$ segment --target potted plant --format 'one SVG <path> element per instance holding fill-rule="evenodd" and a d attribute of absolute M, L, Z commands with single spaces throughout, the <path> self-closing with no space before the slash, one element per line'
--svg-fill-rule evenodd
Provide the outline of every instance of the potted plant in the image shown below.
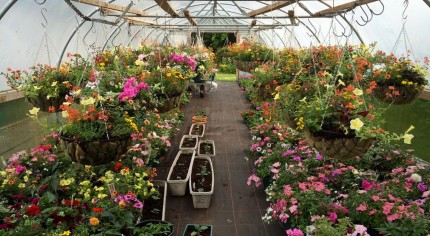
<path fill-rule="evenodd" d="M 197 124 L 193 123 L 190 129 L 189 134 L 190 135 L 196 135 L 200 138 L 202 138 L 204 136 L 205 130 L 205 124 Z"/>
<path fill-rule="evenodd" d="M 374 71 L 373 76 L 378 85 L 374 90 L 374 96 L 385 103 L 402 104 L 409 104 L 414 102 L 420 95 L 427 84 L 427 80 L 424 78 L 429 74 L 426 67 L 429 63 L 427 62 L 426 66 L 422 66 L 417 63 L 414 63 L 409 59 L 403 57 L 399 59 L 392 55 L 385 58 L 386 65 L 382 63 L 383 67 Z"/>
<path fill-rule="evenodd" d="M 198 136 L 196 135 L 183 135 L 183 136 L 180 143 L 179 148 L 181 150 L 194 150 L 197 148 L 198 140 Z"/>
<path fill-rule="evenodd" d="M 167 196 L 167 185 L 166 181 L 160 180 L 153 180 L 152 182 L 155 188 L 159 194 L 155 194 L 145 200 L 144 205 L 142 209 L 142 219 L 143 221 L 148 220 L 160 220 L 164 221 L 165 219 L 166 200 Z"/>
<path fill-rule="evenodd" d="M 213 226 L 211 225 L 192 224 L 187 224 L 182 235 L 183 236 L 212 236 L 213 228 Z"/>
<path fill-rule="evenodd" d="M 147 220 L 139 223 L 134 227 L 139 228 L 139 233 L 135 235 L 144 236 L 169 236 L 173 235 L 174 230 L 174 226 L 172 223 L 162 220 Z"/>
<path fill-rule="evenodd" d="M 213 193 L 214 187 L 214 174 L 212 162 L 210 157 L 206 156 L 196 156 L 193 161 L 191 165 L 191 173 L 190 177 L 189 186 L 190 192 L 192 196 L 194 208 L 209 208 L 210 204 L 211 197 Z"/>
<path fill-rule="evenodd" d="M 78 54 L 73 64 L 68 62 L 62 64 L 60 68 L 57 68 L 46 65 L 39 64 L 30 68 L 30 71 L 16 70 L 8 69 L 8 73 L 0 73 L 6 77 L 8 85 L 12 88 L 23 92 L 28 101 L 34 106 L 46 112 L 60 112 L 60 107 L 66 100 L 66 96 L 70 96 L 70 92 L 78 86 L 86 64 Z"/>
<path fill-rule="evenodd" d="M 192 123 L 195 124 L 206 124 L 207 122 L 207 118 L 206 111 L 203 110 L 203 111 L 198 112 L 196 115 L 192 116 Z"/>
<path fill-rule="evenodd" d="M 198 155 L 201 156 L 201 155 L 203 156 L 216 157 L 215 144 L 213 140 L 201 140 L 199 141 L 198 150 Z"/>
<path fill-rule="evenodd" d="M 247 72 L 251 72 L 259 65 L 263 62 L 272 60 L 273 56 L 273 51 L 266 46 L 256 41 L 251 38 L 245 39 L 239 44 L 234 44 L 229 47 L 229 49 L 235 56 L 233 61 L 236 66 L 236 68 L 242 71 Z"/>
<path fill-rule="evenodd" d="M 190 177 L 191 173 L 191 169 L 190 167 L 195 156 L 195 150 L 180 150 L 176 156 L 170 169 L 167 177 L 167 181 L 170 192 L 172 196 L 184 196 L 186 192 L 186 185 Z"/>

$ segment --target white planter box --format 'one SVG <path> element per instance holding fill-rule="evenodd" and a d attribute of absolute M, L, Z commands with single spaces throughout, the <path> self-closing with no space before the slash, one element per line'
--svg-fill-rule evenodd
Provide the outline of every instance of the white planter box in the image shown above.
<path fill-rule="evenodd" d="M 204 136 L 205 130 L 205 124 L 192 124 L 191 129 L 190 127 L 189 135 L 196 135 L 200 138 L 202 138 Z M 203 130 L 201 135 L 198 134 L 200 133 L 197 133 L 193 134 L 192 132 L 194 127 L 198 127 L 196 126 L 200 126 L 202 130 Z"/>
<path fill-rule="evenodd" d="M 161 220 L 164 221 L 165 219 L 166 204 L 167 194 L 167 185 L 166 181 L 162 180 L 153 180 L 153 182 L 151 182 L 155 185 L 153 186 L 164 187 L 163 200 L 162 218 Z"/>
<path fill-rule="evenodd" d="M 196 150 L 198 143 L 198 136 L 196 135 L 183 135 L 183 136 L 180 143 L 179 148 L 181 150 Z M 191 138 L 195 139 L 195 146 L 191 147 L 183 147 L 183 144 L 186 139 L 189 139 L 187 138 Z"/>
<path fill-rule="evenodd" d="M 204 159 L 210 162 L 210 169 L 212 177 L 211 190 L 208 192 L 202 192 L 194 191 L 193 187 L 194 183 L 192 176 L 190 177 L 189 186 L 190 192 L 192 196 L 194 209 L 195 208 L 209 208 L 211 199 L 212 194 L 213 196 L 214 184 L 214 176 L 213 165 L 210 157 L 206 156 L 196 156 L 193 161 L 190 168 L 192 173 L 192 169 L 194 164 L 194 160 L 199 159 Z"/>
<path fill-rule="evenodd" d="M 214 157 L 216 156 L 215 145 L 214 141 L 212 140 L 200 140 L 198 146 L 198 156 L 207 156 Z M 202 143 L 211 144 L 213 147 L 213 154 L 203 153 L 202 154 L 203 150 L 201 150 L 201 145 Z"/>
<path fill-rule="evenodd" d="M 195 151 L 193 150 L 180 150 L 176 156 L 168 174 L 167 181 L 171 196 L 184 196 L 186 192 L 186 185 L 190 177 L 191 173 L 191 166 L 193 162 L 195 155 Z M 175 179 L 170 179 L 174 168 L 181 154 L 183 154 L 184 153 L 191 153 L 192 155 L 190 164 L 186 178 L 184 179 L 179 180 Z"/>

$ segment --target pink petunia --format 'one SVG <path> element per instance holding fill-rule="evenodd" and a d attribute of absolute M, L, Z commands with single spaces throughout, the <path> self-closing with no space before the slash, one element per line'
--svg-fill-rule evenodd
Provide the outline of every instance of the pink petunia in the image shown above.
<path fill-rule="evenodd" d="M 367 209 L 367 205 L 365 204 L 361 204 L 355 209 L 358 211 L 366 211 Z"/>

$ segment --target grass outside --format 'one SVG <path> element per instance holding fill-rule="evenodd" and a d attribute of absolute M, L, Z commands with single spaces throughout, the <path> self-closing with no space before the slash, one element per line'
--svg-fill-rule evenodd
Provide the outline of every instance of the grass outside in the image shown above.
<path fill-rule="evenodd" d="M 231 82 L 235 82 L 236 80 L 236 74 L 226 74 L 218 73 L 217 75 L 216 73 L 215 81 Z"/>

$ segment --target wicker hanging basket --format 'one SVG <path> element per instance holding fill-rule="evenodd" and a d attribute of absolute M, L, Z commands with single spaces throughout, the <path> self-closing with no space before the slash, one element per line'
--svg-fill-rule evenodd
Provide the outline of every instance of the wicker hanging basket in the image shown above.
<path fill-rule="evenodd" d="M 181 95 L 183 94 L 179 93 L 181 94 L 176 94 L 171 96 L 165 97 L 167 96 L 163 95 L 158 96 L 162 102 L 157 104 L 149 103 L 149 108 L 147 109 L 153 110 L 157 109 L 157 113 L 165 113 L 179 107 Z"/>
<path fill-rule="evenodd" d="M 308 139 L 308 144 L 317 150 L 322 155 L 337 159 L 347 159 L 363 155 L 370 148 L 374 141 L 373 139 L 362 140 L 356 137 L 347 136 L 343 134 L 335 134 L 331 132 L 319 131 L 318 134 L 307 131 L 305 131 L 305 134 Z"/>
<path fill-rule="evenodd" d="M 40 108 L 40 110 L 46 112 L 50 112 L 49 108 L 52 107 L 54 108 L 57 113 L 60 109 L 60 106 L 66 101 L 65 96 L 52 97 L 48 99 L 47 98 L 46 96 L 42 96 L 40 95 L 36 97 L 27 97 L 28 102 L 32 104 L 35 107 Z"/>
<path fill-rule="evenodd" d="M 72 138 L 65 137 L 60 135 L 61 140 L 61 144 L 66 153 L 72 158 L 72 161 L 86 165 L 99 165 L 106 164 L 110 162 L 119 160 L 120 156 L 126 152 L 131 143 L 131 137 L 116 138 L 104 140 L 86 141 L 78 141 Z"/>
<path fill-rule="evenodd" d="M 233 62 L 237 69 L 241 71 L 248 72 L 253 72 L 255 69 L 257 67 L 262 63 L 258 61 L 247 61 L 233 60 Z"/>
<path fill-rule="evenodd" d="M 413 103 L 416 99 L 418 99 L 423 91 L 424 87 L 416 88 L 413 86 L 401 86 L 381 85 L 377 85 L 379 86 L 374 89 L 374 96 L 381 101 L 386 103 L 400 105 L 409 104 Z M 399 94 L 394 96 L 394 92 L 399 92 Z M 394 86 L 394 89 L 390 89 L 390 87 L 393 88 Z"/>

